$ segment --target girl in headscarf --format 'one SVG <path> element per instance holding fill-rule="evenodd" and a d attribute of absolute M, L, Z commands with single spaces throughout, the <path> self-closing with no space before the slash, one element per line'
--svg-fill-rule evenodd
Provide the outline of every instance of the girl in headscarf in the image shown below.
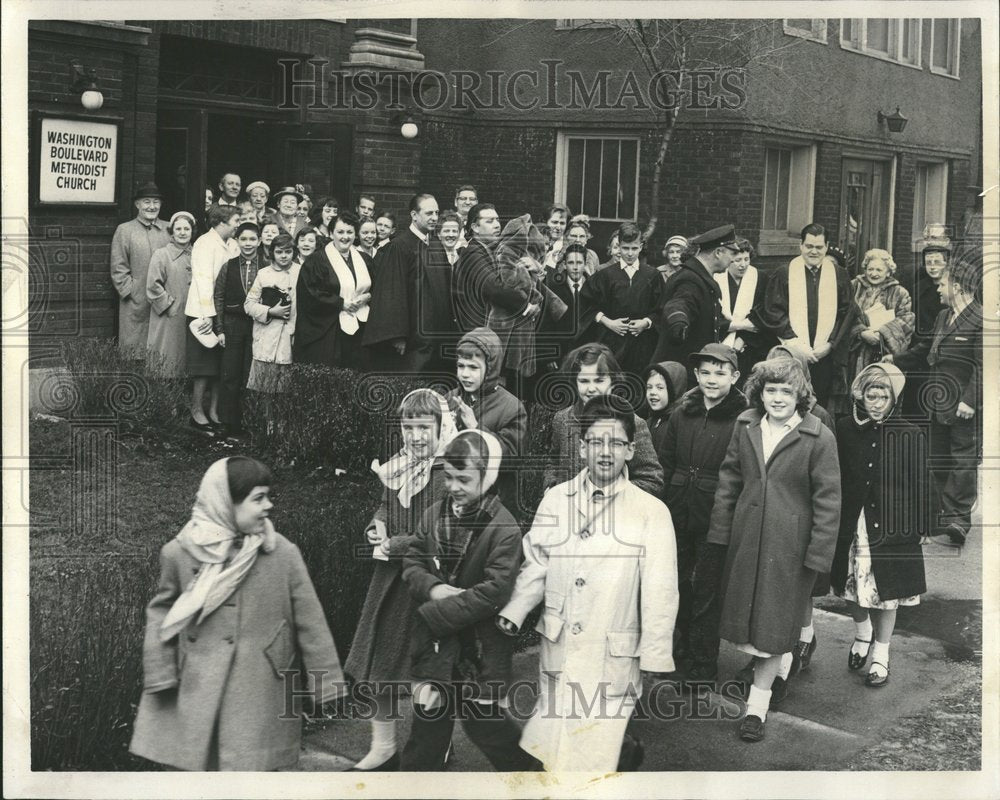
<path fill-rule="evenodd" d="M 367 542 L 374 547 L 375 570 L 344 671 L 356 681 L 385 682 L 397 682 L 409 679 L 409 642 L 414 613 L 412 602 L 401 576 L 401 558 L 413 541 L 418 525 L 426 510 L 446 495 L 440 456 L 456 434 L 455 420 L 444 397 L 430 389 L 417 389 L 404 397 L 400 406 L 403 448 L 384 464 L 372 464 L 384 487 L 382 501 L 365 532 Z M 372 721 L 372 742 L 368 753 L 353 767 L 353 771 L 396 770 L 399 765 L 395 720 L 390 718 L 394 708 L 389 691 L 374 692 L 376 714 Z"/>
<path fill-rule="evenodd" d="M 927 444 L 922 431 L 896 413 L 905 382 L 904 374 L 892 363 L 869 364 L 855 379 L 852 386 L 854 412 L 838 422 L 837 438 L 841 469 L 842 503 L 840 531 L 830 579 L 837 594 L 845 599 L 856 626 L 855 639 L 848 654 L 847 665 L 852 672 L 861 669 L 871 656 L 871 665 L 864 684 L 877 689 L 889 682 L 889 645 L 899 607 L 917 605 L 926 587 L 920 535 L 929 531 L 925 498 Z"/>
<path fill-rule="evenodd" d="M 287 697 L 309 694 L 318 704 L 334 700 L 343 693 L 342 673 L 333 638 L 298 547 L 276 531 L 269 520 L 271 475 L 267 466 L 245 456 L 217 460 L 203 476 L 189 523 L 160 551 L 161 573 L 156 594 L 147 607 L 142 694 L 130 747 L 131 753 L 180 770 L 270 771 L 296 765 L 301 747 L 301 702 L 289 708 Z"/>

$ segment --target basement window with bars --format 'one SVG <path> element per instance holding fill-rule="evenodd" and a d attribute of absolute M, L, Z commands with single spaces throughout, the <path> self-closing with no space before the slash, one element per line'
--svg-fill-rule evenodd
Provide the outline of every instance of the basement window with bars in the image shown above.
<path fill-rule="evenodd" d="M 618 222 L 636 220 L 639 166 L 640 162 L 639 137 L 630 135 L 584 134 L 572 134 L 560 133 L 557 145 L 557 199 L 566 204 L 576 213 L 585 213 L 593 220 Z"/>

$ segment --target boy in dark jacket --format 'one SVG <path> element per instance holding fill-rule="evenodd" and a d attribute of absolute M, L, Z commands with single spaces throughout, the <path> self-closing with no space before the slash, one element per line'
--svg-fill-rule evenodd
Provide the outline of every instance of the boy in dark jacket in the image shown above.
<path fill-rule="evenodd" d="M 523 556 L 520 529 L 493 489 L 501 461 L 500 444 L 494 435 L 476 430 L 462 432 L 448 445 L 443 456 L 445 482 L 450 495 L 427 510 L 404 560 L 403 575 L 417 608 L 411 643 L 414 716 L 410 736 L 402 754 L 401 771 L 443 771 L 456 716 L 461 719 L 466 733 L 499 772 L 538 769 L 538 763 L 518 747 L 521 730 L 503 711 L 502 704 L 512 672 L 513 641 L 494 626 L 495 613 L 509 601 Z"/>
<path fill-rule="evenodd" d="M 678 577 L 680 593 L 680 604 L 675 631 L 675 651 L 686 667 L 687 678 L 693 681 L 715 681 L 719 646 L 719 607 L 718 594 L 726 548 L 708 543 L 707 536 L 718 476 L 738 415 L 747 408 L 746 397 L 734 386 L 739 377 L 737 352 L 725 344 L 710 343 L 689 357 L 698 385 L 683 396 L 677 408 L 666 422 L 666 433 L 660 455 L 664 470 L 667 503 L 672 515 L 677 542 Z"/>

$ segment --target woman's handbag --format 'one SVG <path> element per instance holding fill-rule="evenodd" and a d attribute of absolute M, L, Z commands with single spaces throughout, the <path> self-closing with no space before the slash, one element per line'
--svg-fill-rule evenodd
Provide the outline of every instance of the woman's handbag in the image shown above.
<path fill-rule="evenodd" d="M 195 318 L 189 324 L 189 330 L 199 343 L 205 347 L 210 349 L 216 347 L 219 343 L 219 337 L 211 330 L 207 333 L 202 333 L 199 331 L 203 318 Z"/>

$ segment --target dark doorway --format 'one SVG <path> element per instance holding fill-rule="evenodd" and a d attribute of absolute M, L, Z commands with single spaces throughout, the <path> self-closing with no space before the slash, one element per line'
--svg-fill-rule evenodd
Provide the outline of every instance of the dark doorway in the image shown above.
<path fill-rule="evenodd" d="M 840 233 L 839 241 L 847 257 L 848 269 L 852 277 L 857 274 L 866 251 L 873 248 L 888 249 L 888 224 L 891 200 L 890 192 L 891 162 L 856 158 L 844 158 L 842 165 L 842 187 Z"/>

